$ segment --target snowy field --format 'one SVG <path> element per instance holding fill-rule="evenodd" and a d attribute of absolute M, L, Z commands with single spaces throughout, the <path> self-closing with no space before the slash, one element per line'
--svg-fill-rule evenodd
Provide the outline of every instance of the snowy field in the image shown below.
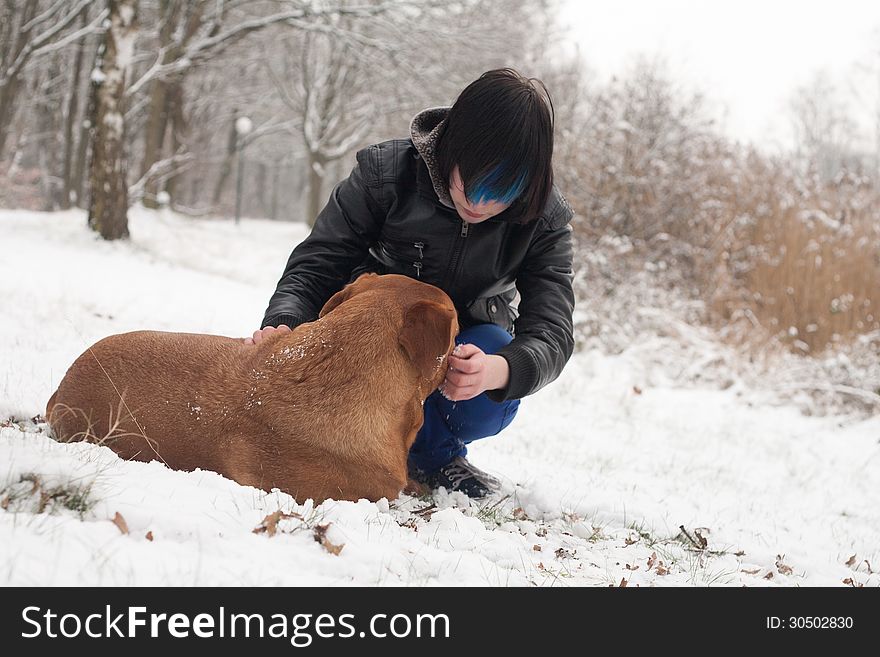
<path fill-rule="evenodd" d="M 576 354 L 560 379 L 523 403 L 518 418 L 504 434 L 471 447 L 471 460 L 505 480 L 503 493 L 480 503 L 440 491 L 431 498 L 313 504 L 276 491 L 269 493 L 239 485 L 210 472 L 177 473 L 158 463 L 124 462 L 105 446 L 54 443 L 39 415 L 69 365 L 89 345 L 106 335 L 144 328 L 248 336 L 257 325 L 292 246 L 306 235 L 303 226 L 256 220 L 242 222 L 193 220 L 136 208 L 131 211 L 131 242 L 103 243 L 86 229 L 83 212 L 43 213 L 0 210 L 0 585 L 372 585 L 659 586 L 663 585 L 880 586 L 880 511 L 880 417 L 804 416 L 795 406 L 773 405 L 738 381 L 728 387 L 678 388 L 668 375 L 663 338 L 609 356 L 595 350 Z"/>

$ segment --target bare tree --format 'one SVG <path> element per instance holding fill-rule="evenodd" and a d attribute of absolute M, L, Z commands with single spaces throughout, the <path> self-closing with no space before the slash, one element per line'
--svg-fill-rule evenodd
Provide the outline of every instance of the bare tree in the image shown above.
<path fill-rule="evenodd" d="M 324 34 L 306 34 L 304 38 L 288 44 L 283 73 L 278 75 L 267 61 L 266 67 L 275 84 L 278 94 L 289 108 L 298 118 L 298 125 L 307 155 L 308 183 L 305 215 L 309 226 L 313 224 L 323 202 L 324 181 L 328 165 L 349 153 L 355 145 L 363 143 L 377 109 L 368 85 L 370 78 L 358 65 L 358 58 L 349 43 Z"/>
<path fill-rule="evenodd" d="M 86 34 L 83 33 L 76 45 L 76 52 L 73 71 L 70 80 L 70 88 L 67 105 L 67 114 L 64 124 L 64 139 L 63 143 L 64 151 L 62 179 L 63 185 L 60 201 L 60 208 L 69 209 L 74 200 L 79 200 L 79 194 L 74 177 L 74 156 L 76 148 L 74 127 L 79 116 L 79 92 L 86 47 Z M 88 7 L 83 7 L 80 13 L 81 26 L 85 28 L 88 18 Z"/>
<path fill-rule="evenodd" d="M 150 84 L 149 115 L 144 136 L 144 151 L 140 169 L 142 178 L 162 157 L 166 135 L 170 127 L 172 152 L 177 152 L 184 138 L 188 126 L 184 114 L 184 93 L 185 71 L 158 76 Z M 176 62 L 203 25 L 207 8 L 214 7 L 222 14 L 225 5 L 201 0 L 197 2 L 183 2 L 179 0 L 159 0 L 158 46 L 160 55 L 157 61 L 160 67 L 166 67 Z M 158 190 L 158 179 L 148 178 L 145 182 L 145 188 L 142 201 L 146 207 L 156 207 L 156 197 Z M 210 16 L 206 19 L 209 26 L 208 36 L 220 29 L 220 17 Z M 169 193 L 173 192 L 173 176 L 165 183 L 172 188 Z"/>
<path fill-rule="evenodd" d="M 124 118 L 125 90 L 133 53 L 136 34 L 137 0 L 108 0 L 110 26 L 106 31 L 100 60 L 92 75 L 94 101 L 92 157 L 90 171 L 90 184 L 91 192 L 88 221 L 90 227 L 107 240 L 128 237 L 127 210 L 128 206 L 127 165 L 124 153 L 125 123 Z"/>
<path fill-rule="evenodd" d="M 826 73 L 818 72 L 808 84 L 797 89 L 790 100 L 792 125 L 798 157 L 808 165 L 812 165 L 822 180 L 829 181 L 848 163 L 853 162 L 855 155 L 854 150 L 856 127 L 840 91 Z"/>

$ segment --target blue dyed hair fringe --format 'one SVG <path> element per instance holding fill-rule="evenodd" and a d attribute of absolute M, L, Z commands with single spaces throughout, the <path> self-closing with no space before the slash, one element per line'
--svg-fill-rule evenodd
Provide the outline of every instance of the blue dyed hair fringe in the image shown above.
<path fill-rule="evenodd" d="M 505 204 L 510 204 L 524 191 L 527 181 L 527 175 L 525 171 L 521 172 L 513 185 L 508 189 L 499 189 L 500 180 L 505 172 L 503 166 L 499 165 L 476 181 L 472 186 L 471 194 L 468 195 L 468 200 L 476 205 L 487 201 L 495 201 Z"/>

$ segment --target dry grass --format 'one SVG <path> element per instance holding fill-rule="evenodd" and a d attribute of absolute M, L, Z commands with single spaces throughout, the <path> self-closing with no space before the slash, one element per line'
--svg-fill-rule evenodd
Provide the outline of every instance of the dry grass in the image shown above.
<path fill-rule="evenodd" d="M 82 519 L 92 508 L 96 502 L 92 495 L 92 488 L 94 481 L 78 481 L 72 479 L 62 484 L 49 485 L 44 482 L 41 475 L 33 473 L 21 474 L 17 482 L 10 481 L 8 485 L 0 490 L 0 509 L 11 512 L 48 513 L 57 513 L 61 508 L 73 511 Z"/>
<path fill-rule="evenodd" d="M 753 341 L 776 338 L 800 352 L 815 354 L 880 330 L 880 209 L 880 196 L 867 182 L 849 176 L 833 183 L 799 190 L 795 181 L 778 170 L 763 169 L 746 178 L 753 194 L 731 208 L 731 228 L 711 253 L 716 265 L 708 282 L 710 309 L 726 324 L 726 335 Z M 755 176 L 770 173 L 760 181 Z"/>

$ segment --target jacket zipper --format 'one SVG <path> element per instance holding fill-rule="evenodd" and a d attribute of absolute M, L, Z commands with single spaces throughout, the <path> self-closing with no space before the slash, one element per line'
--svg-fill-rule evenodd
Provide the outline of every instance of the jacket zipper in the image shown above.
<path fill-rule="evenodd" d="M 451 258 L 450 263 L 443 288 L 448 291 L 455 279 L 458 267 L 458 263 L 469 231 L 469 224 L 462 219 L 460 233 Z"/>
<path fill-rule="evenodd" d="M 419 251 L 418 260 L 412 263 L 412 265 L 416 271 L 416 277 L 419 278 L 421 277 L 421 271 L 423 267 L 424 249 L 425 245 L 424 242 L 418 241 L 412 245 Z"/>

